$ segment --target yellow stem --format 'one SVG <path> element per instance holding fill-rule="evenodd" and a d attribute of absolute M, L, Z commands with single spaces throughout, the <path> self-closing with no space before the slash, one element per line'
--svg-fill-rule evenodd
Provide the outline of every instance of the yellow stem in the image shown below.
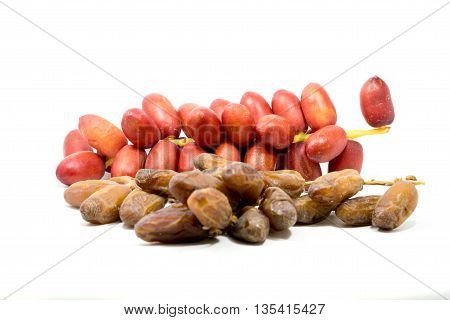
<path fill-rule="evenodd" d="M 386 126 L 385 127 L 375 128 L 376 129 L 358 130 L 348 130 L 346 131 L 348 140 L 349 139 L 355 139 L 363 136 L 372 135 L 384 134 L 389 132 L 390 131 L 390 127 Z M 303 132 L 296 134 L 293 140 L 293 143 L 303 142 L 307 140 L 310 135 Z"/>

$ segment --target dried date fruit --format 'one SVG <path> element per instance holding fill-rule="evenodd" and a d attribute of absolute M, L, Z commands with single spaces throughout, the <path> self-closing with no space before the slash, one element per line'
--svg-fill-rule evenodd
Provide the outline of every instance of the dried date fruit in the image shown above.
<path fill-rule="evenodd" d="M 164 207 L 166 199 L 162 197 L 155 194 L 151 194 L 141 190 L 136 189 L 131 192 L 125 199 L 121 206 L 119 211 L 120 219 L 126 224 L 130 226 L 134 226 L 141 218 L 150 213 L 158 210 Z"/>
<path fill-rule="evenodd" d="M 275 230 L 279 231 L 286 230 L 295 224 L 297 220 L 297 212 L 293 201 L 284 191 L 279 188 L 275 187 L 271 187 L 266 189 L 263 196 L 263 200 L 260 205 L 259 209 L 267 216 L 270 222 L 271 227 Z"/>
<path fill-rule="evenodd" d="M 143 190 L 150 193 L 153 193 L 165 196 L 170 196 L 169 187 L 169 183 L 173 176 L 177 174 L 177 172 L 170 170 L 144 169 L 142 169 L 137 172 L 135 181 L 138 186 Z"/>
<path fill-rule="evenodd" d="M 80 181 L 73 184 L 66 189 L 64 193 L 64 198 L 67 203 L 74 207 L 80 207 L 81 203 L 85 200 L 91 195 L 97 191 L 107 186 L 112 185 L 116 185 L 116 182 L 107 180 L 87 180 L 83 181 Z"/>
<path fill-rule="evenodd" d="M 187 200 L 187 204 L 189 208 L 195 215 L 202 225 L 207 229 L 220 230 L 224 229 L 229 225 L 232 214 L 232 209 L 226 196 L 221 192 L 213 188 L 204 188 L 206 189 L 197 190 L 192 193 Z"/>
<path fill-rule="evenodd" d="M 352 226 L 366 226 L 371 225 L 373 212 L 374 214 L 375 207 L 381 196 L 363 196 L 346 200 L 338 206 L 335 212 L 336 216 L 342 221 L 346 224 Z"/>
<path fill-rule="evenodd" d="M 321 221 L 328 217 L 335 207 L 335 206 L 315 201 L 311 199 L 307 194 L 298 198 L 294 199 L 294 203 L 297 213 L 297 222 L 305 224 L 313 224 Z"/>
<path fill-rule="evenodd" d="M 105 224 L 114 222 L 119 219 L 119 208 L 125 199 L 132 190 L 126 185 L 117 184 L 113 185 L 107 186 L 94 193 L 81 204 L 80 209 L 81 214 L 84 220 L 94 224 Z"/>
<path fill-rule="evenodd" d="M 301 175 L 297 171 L 291 170 L 278 170 L 276 171 L 265 171 L 261 172 L 265 183 L 265 188 L 272 187 L 277 187 L 281 189 L 287 193 L 291 198 L 296 198 L 302 193 L 304 189 L 305 181 Z"/>
<path fill-rule="evenodd" d="M 356 170 L 350 169 L 346 169 L 340 171 L 332 172 L 318 178 L 309 186 L 308 194 L 312 200 L 336 206 L 340 204 L 343 201 L 353 196 L 363 188 L 364 181 Z"/>
<path fill-rule="evenodd" d="M 218 179 L 210 175 L 204 173 L 198 170 L 183 172 L 175 175 L 171 180 L 169 184 L 169 190 L 171 195 L 180 202 L 185 203 L 193 191 L 206 188 L 216 188 L 223 183 Z"/>
<path fill-rule="evenodd" d="M 204 230 L 201 224 L 192 212 L 186 206 L 172 205 L 145 216 L 135 224 L 135 229 L 136 235 L 140 238 L 149 242 L 172 243 L 178 243 L 200 241 L 208 237 L 208 231 Z"/>
<path fill-rule="evenodd" d="M 380 199 L 376 205 L 372 220 L 372 225 L 383 229 L 390 230 L 398 227 L 411 215 L 417 206 L 418 198 L 418 193 L 413 183 L 405 181 L 397 181 L 390 187 Z"/>
<path fill-rule="evenodd" d="M 231 227 L 229 232 L 233 237 L 247 242 L 254 243 L 261 243 L 265 241 L 268 235 L 270 230 L 270 225 L 269 220 L 258 208 L 251 207 L 244 211 L 235 224 Z"/>
<path fill-rule="evenodd" d="M 196 169 L 202 170 L 213 169 L 219 167 L 223 167 L 230 163 L 228 160 L 217 155 L 208 153 L 203 153 L 194 158 L 194 165 Z"/>
<path fill-rule="evenodd" d="M 258 199 L 264 187 L 264 182 L 261 174 L 255 169 L 251 166 L 247 164 L 239 162 L 235 162 L 227 165 L 224 169 L 222 175 L 223 180 L 227 188 L 239 194 L 245 202 L 250 203 L 255 203 Z"/>

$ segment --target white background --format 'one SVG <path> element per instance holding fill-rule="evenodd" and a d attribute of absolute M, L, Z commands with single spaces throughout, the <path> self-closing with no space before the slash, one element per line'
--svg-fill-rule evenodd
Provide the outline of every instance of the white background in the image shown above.
<path fill-rule="evenodd" d="M 210 303 L 220 305 L 267 303 L 319 302 L 323 299 L 438 299 L 442 298 L 419 281 L 450 298 L 450 253 L 449 170 L 450 4 L 326 86 L 338 112 L 338 124 L 348 129 L 367 128 L 359 108 L 359 90 L 364 81 L 375 74 L 382 77 L 390 87 L 397 117 L 389 135 L 360 138 L 365 150 L 364 178 L 388 179 L 413 174 L 428 183 L 420 189 L 419 204 L 413 216 L 396 231 L 380 232 L 371 227 L 339 229 L 328 223 L 291 228 L 291 232 L 272 236 L 261 246 L 244 245 L 223 237 L 196 245 L 148 245 L 119 224 L 13 295 L 9 299 L 145 299 L 151 303 Z M 276 89 L 285 88 L 298 94 L 309 81 L 325 84 L 444 4 L 440 1 L 337 2 L 333 1 L 178 1 L 11 1 L 7 4 L 141 94 L 160 91 L 176 105 L 191 101 L 205 106 L 218 97 L 237 101 L 246 90 L 258 91 L 269 100 Z M 54 171 L 62 156 L 62 143 L 66 132 L 77 127 L 78 117 L 86 113 L 100 114 L 119 125 L 122 113 L 128 108 L 140 106 L 141 97 L 4 6 L 0 4 L 0 107 L 1 111 L 0 202 L 0 296 L 4 297 L 112 226 L 90 226 L 82 220 L 78 211 L 67 206 L 62 197 L 64 187 L 56 180 Z M 365 246 L 355 237 L 409 273 L 405 273 Z M 382 193 L 383 187 L 365 187 L 366 193 Z"/>

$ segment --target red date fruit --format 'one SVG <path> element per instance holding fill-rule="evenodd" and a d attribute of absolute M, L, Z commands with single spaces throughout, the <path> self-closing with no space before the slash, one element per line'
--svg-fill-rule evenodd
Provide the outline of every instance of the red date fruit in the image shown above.
<path fill-rule="evenodd" d="M 125 135 L 131 142 L 133 144 L 139 148 L 143 149 L 152 147 L 155 143 L 159 141 L 161 136 L 160 131 L 158 127 L 154 121 L 141 109 L 133 108 L 126 111 L 122 117 L 121 126 L 123 131 Z"/>
<path fill-rule="evenodd" d="M 306 181 L 312 181 L 321 176 L 322 174 L 321 168 L 319 164 L 311 160 L 307 157 L 305 147 L 305 143 L 295 143 L 290 146 L 288 150 L 287 157 L 287 169 L 294 170 L 300 173 Z"/>
<path fill-rule="evenodd" d="M 187 126 L 186 122 L 187 120 L 187 115 L 194 109 L 201 106 L 197 105 L 199 104 L 191 103 L 187 103 L 182 105 L 178 108 L 178 112 L 182 124 L 182 128 L 187 137 L 193 138 L 193 134 L 192 133 Z"/>
<path fill-rule="evenodd" d="M 186 128 L 188 128 L 188 132 L 193 135 L 191 136 L 199 146 L 209 148 L 218 145 L 220 142 L 221 134 L 220 121 L 216 114 L 211 110 L 207 108 L 203 107 L 197 107 L 190 111 L 186 117 Z"/>
<path fill-rule="evenodd" d="M 313 161 L 318 163 L 327 162 L 337 157 L 345 148 L 347 144 L 347 136 L 345 130 L 338 126 L 332 125 L 324 127 L 313 133 L 309 137 L 306 141 L 306 153 L 308 157 Z"/>
<path fill-rule="evenodd" d="M 304 89 L 301 95 L 301 107 L 302 111 L 307 123 L 312 130 L 315 131 L 326 126 L 336 124 L 337 118 L 336 111 L 334 106 L 332 102 L 327 93 L 323 87 L 316 83 L 309 83 Z"/>
<path fill-rule="evenodd" d="M 101 154 L 108 157 L 114 157 L 119 150 L 128 143 L 127 139 L 122 131 L 109 121 L 99 116 L 90 114 L 79 117 L 79 129 L 90 145 L 94 148 Z"/>
<path fill-rule="evenodd" d="M 206 151 L 194 143 L 187 143 L 181 150 L 179 155 L 178 170 L 179 172 L 190 171 L 195 169 L 194 166 L 194 158 L 199 155 L 206 152 Z"/>
<path fill-rule="evenodd" d="M 145 216 L 135 224 L 135 231 L 137 236 L 142 239 L 149 242 L 172 243 L 178 243 L 199 241 L 206 238 L 208 235 L 208 231 L 203 229 L 203 227 L 193 213 L 186 207 L 178 205 L 172 205 L 172 206 L 161 209 L 151 214 Z"/>
<path fill-rule="evenodd" d="M 338 171 L 346 169 L 353 169 L 361 172 L 363 161 L 363 149 L 362 145 L 358 142 L 353 140 L 348 140 L 347 144 L 344 150 L 335 158 L 330 161 L 328 167 L 328 172 Z"/>
<path fill-rule="evenodd" d="M 363 115 L 368 124 L 373 127 L 382 127 L 391 124 L 394 120 L 395 116 L 393 104 L 391 98 L 390 91 L 386 83 L 379 77 L 375 76 L 366 81 L 363 86 L 360 93 L 360 104 Z"/>
<path fill-rule="evenodd" d="M 289 121 L 293 130 L 295 134 L 306 131 L 307 127 L 300 105 L 300 101 L 297 96 L 293 93 L 289 91 L 285 90 L 277 90 L 272 99 L 272 107 L 273 113 L 282 117 Z"/>
<path fill-rule="evenodd" d="M 228 100 L 222 99 L 215 99 L 210 105 L 210 109 L 214 111 L 220 120 L 221 118 L 222 120 L 222 114 L 224 110 L 226 105 L 230 103 Z"/>
<path fill-rule="evenodd" d="M 276 155 L 274 151 L 270 148 L 259 142 L 250 147 L 247 151 L 245 155 L 244 162 L 252 166 L 257 170 L 262 171 L 266 171 L 264 170 L 270 171 L 274 170 L 276 165 Z"/>
<path fill-rule="evenodd" d="M 180 133 L 181 129 L 181 121 L 177 112 L 169 100 L 161 94 L 153 93 L 145 96 L 142 102 L 142 107 L 145 112 L 153 119 L 159 128 L 161 133 L 161 139 L 169 136 L 178 137 Z"/>
<path fill-rule="evenodd" d="M 65 157 L 66 157 L 71 154 L 81 151 L 92 151 L 92 148 L 88 143 L 79 130 L 75 129 L 74 129 L 67 134 L 64 140 L 63 152 L 64 156 Z"/>
<path fill-rule="evenodd" d="M 229 142 L 223 142 L 216 148 L 215 153 L 217 155 L 229 161 L 241 161 L 241 157 L 239 149 L 233 144 Z"/>
<path fill-rule="evenodd" d="M 222 123 L 225 130 L 227 134 L 228 139 L 233 143 L 239 147 L 246 147 L 251 142 L 255 139 L 256 133 L 256 129 L 255 122 L 249 110 L 244 105 L 231 103 L 226 106 L 222 115 Z"/>
<path fill-rule="evenodd" d="M 241 99 L 240 104 L 246 106 L 252 115 L 256 124 L 260 118 L 266 115 L 272 114 L 272 111 L 268 103 L 262 96 L 257 93 L 253 92 L 245 92 Z"/>
<path fill-rule="evenodd" d="M 160 140 L 150 151 L 147 158 L 145 165 L 145 169 L 167 169 L 177 171 L 178 167 L 179 149 L 175 144 L 167 140 Z"/>
<path fill-rule="evenodd" d="M 277 115 L 267 115 L 260 118 L 256 126 L 256 130 L 259 138 L 263 143 L 268 145 L 276 149 L 282 149 L 286 148 L 291 144 L 294 134 L 295 134 L 290 125 L 289 121 L 282 117 Z"/>
<path fill-rule="evenodd" d="M 87 151 L 80 151 L 72 154 L 63 159 L 59 164 L 56 170 L 56 175 L 59 181 L 66 185 L 71 185 L 76 182 L 86 180 L 92 180 L 101 179 L 105 173 L 105 169 L 103 161 L 100 156 L 99 156 L 93 152 Z"/>
<path fill-rule="evenodd" d="M 127 176 L 134 177 L 139 169 L 143 169 L 147 156 L 145 150 L 141 150 L 134 146 L 129 145 L 122 148 L 116 155 L 113 162 L 111 169 L 111 177 Z"/>

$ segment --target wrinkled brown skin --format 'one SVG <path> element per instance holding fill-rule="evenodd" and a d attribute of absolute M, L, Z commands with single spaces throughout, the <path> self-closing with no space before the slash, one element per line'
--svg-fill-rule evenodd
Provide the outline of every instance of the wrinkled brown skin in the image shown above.
<path fill-rule="evenodd" d="M 317 83 L 309 83 L 303 90 L 301 96 L 301 109 L 308 125 L 314 131 L 318 130 L 326 126 L 336 124 L 337 116 L 335 108 L 325 89 Z"/>
<path fill-rule="evenodd" d="M 267 115 L 260 118 L 256 125 L 256 129 L 258 137 L 261 142 L 278 150 L 287 148 L 291 143 L 295 134 L 295 133 L 288 120 L 282 117 L 277 115 L 271 114 L 272 115 Z"/>
<path fill-rule="evenodd" d="M 135 181 L 138 187 L 147 192 L 152 193 L 158 194 L 166 197 L 170 195 L 169 188 L 169 183 L 173 176 L 177 175 L 177 172 L 170 170 L 143 169 L 142 169 L 137 172 Z"/>
<path fill-rule="evenodd" d="M 205 229 L 222 230 L 226 228 L 230 224 L 230 220 L 232 215 L 232 209 L 226 196 L 221 192 L 213 188 L 207 188 L 199 190 L 195 190 L 189 197 L 187 201 L 187 205 L 201 223 Z"/>
<path fill-rule="evenodd" d="M 102 158 L 93 152 L 89 151 L 81 151 L 72 154 L 63 159 L 58 165 L 56 169 L 56 176 L 60 182 L 66 185 L 70 185 L 80 181 L 101 179 L 105 172 L 105 167 Z"/>
<path fill-rule="evenodd" d="M 64 139 L 63 152 L 64 157 L 66 157 L 71 154 L 82 151 L 93 151 L 92 147 L 90 146 L 79 130 L 75 129 L 69 132 Z"/>
<path fill-rule="evenodd" d="M 160 130 L 162 139 L 169 136 L 178 137 L 180 133 L 181 129 L 181 121 L 179 116 L 177 112 L 169 100 L 161 94 L 154 93 L 148 95 L 143 98 L 142 104 L 142 108 L 147 115 L 156 123 Z"/>
<path fill-rule="evenodd" d="M 187 117 L 188 114 L 194 109 L 201 106 L 197 105 L 199 104 L 191 103 L 185 103 L 178 108 L 178 114 L 180 118 L 182 124 L 182 128 L 187 137 L 193 138 L 193 134 L 189 129 L 189 128 L 186 123 Z"/>
<path fill-rule="evenodd" d="M 276 171 L 265 171 L 261 172 L 265 185 L 265 189 L 272 187 L 277 187 L 281 189 L 288 194 L 291 198 L 295 198 L 299 196 L 304 191 L 305 181 L 301 175 L 297 171 L 291 170 L 278 170 Z"/>
<path fill-rule="evenodd" d="M 337 157 L 345 148 L 347 144 L 347 136 L 345 130 L 338 126 L 332 125 L 324 127 L 313 133 L 309 137 L 306 141 L 306 153 L 309 159 L 315 162 L 320 163 L 327 162 Z"/>
<path fill-rule="evenodd" d="M 155 122 L 141 109 L 133 108 L 126 111 L 123 115 L 121 122 L 121 126 L 124 133 L 126 137 L 130 140 L 132 144 L 139 148 L 144 149 L 152 147 L 156 143 L 160 140 L 161 136 L 160 130 Z"/>
<path fill-rule="evenodd" d="M 335 158 L 330 161 L 328 165 L 328 172 L 338 171 L 346 169 L 354 169 L 360 173 L 362 168 L 363 160 L 363 149 L 362 145 L 358 142 L 353 140 L 348 140 L 347 144 L 344 150 Z"/>
<path fill-rule="evenodd" d="M 276 154 L 272 148 L 267 146 L 260 142 L 258 142 L 249 148 L 246 153 L 244 159 L 244 163 L 248 164 L 257 170 L 263 171 L 268 170 L 274 170 L 276 166 Z"/>
<path fill-rule="evenodd" d="M 239 149 L 233 144 L 229 142 L 223 142 L 216 148 L 215 153 L 217 155 L 229 161 L 241 161 L 241 157 Z"/>
<path fill-rule="evenodd" d="M 186 122 L 185 126 L 188 130 L 192 137 L 198 145 L 202 147 L 209 148 L 216 146 L 220 143 L 221 135 L 221 122 L 214 111 L 210 109 L 203 107 L 197 107 L 190 111 L 186 116 Z"/>
<path fill-rule="evenodd" d="M 204 153 L 203 153 L 194 158 L 194 167 L 200 170 L 204 170 L 213 169 L 219 167 L 224 167 L 230 163 L 231 162 L 222 157 L 214 154 Z"/>
<path fill-rule="evenodd" d="M 256 137 L 256 124 L 252 115 L 245 105 L 239 104 L 231 103 L 226 105 L 222 114 L 222 125 L 227 135 L 228 140 L 234 144 L 239 147 L 247 147 Z"/>
<path fill-rule="evenodd" d="M 307 194 L 302 196 L 294 199 L 294 203 L 297 213 L 297 222 L 304 224 L 313 224 L 321 221 L 328 217 L 331 213 L 334 210 L 335 206 L 322 203 L 312 200 Z"/>
<path fill-rule="evenodd" d="M 363 188 L 364 181 L 356 170 L 348 169 L 340 171 L 332 172 L 318 178 L 309 186 L 308 193 L 311 199 L 332 206 L 337 206 L 343 201 L 353 196 Z"/>
<path fill-rule="evenodd" d="M 260 95 L 257 93 L 248 91 L 250 92 L 245 92 L 240 101 L 240 104 L 246 106 L 250 112 L 254 119 L 255 123 L 257 123 L 261 117 L 272 114 L 271 108 L 267 101 Z"/>
<path fill-rule="evenodd" d="M 210 175 L 206 174 L 198 170 L 190 171 L 179 173 L 172 177 L 169 183 L 169 191 L 172 196 L 180 202 L 185 203 L 193 191 L 206 188 L 216 188 L 222 184 L 220 180 Z"/>
<path fill-rule="evenodd" d="M 410 182 L 402 181 L 398 181 L 391 186 L 380 199 L 376 205 L 372 220 L 372 225 L 382 229 L 391 230 L 398 227 L 412 214 L 416 207 L 418 202 L 418 193 L 415 186 Z"/>
<path fill-rule="evenodd" d="M 194 164 L 194 158 L 203 153 L 206 153 L 206 151 L 200 147 L 195 143 L 187 143 L 181 150 L 179 155 L 178 170 L 180 172 L 190 171 L 195 169 Z"/>
<path fill-rule="evenodd" d="M 395 115 L 394 109 L 389 88 L 385 82 L 379 77 L 375 76 L 366 81 L 360 91 L 360 104 L 363 115 L 368 124 L 373 127 L 380 127 L 388 125 L 394 121 Z"/>
<path fill-rule="evenodd" d="M 297 96 L 293 93 L 286 90 L 277 90 L 272 99 L 272 109 L 274 114 L 281 116 L 290 122 L 291 127 L 295 134 L 306 131 L 307 127 L 300 105 L 300 101 Z"/>
<path fill-rule="evenodd" d="M 264 187 L 264 182 L 261 174 L 255 169 L 251 166 L 247 164 L 239 162 L 234 162 L 227 165 L 224 169 L 222 173 L 222 178 L 227 188 L 239 194 L 242 198 L 242 200 L 250 204 L 252 203 L 256 203 Z"/>
<path fill-rule="evenodd" d="M 143 168 L 147 157 L 145 150 L 138 149 L 137 147 L 131 145 L 127 145 L 122 148 L 116 155 L 113 161 L 111 169 L 111 177 L 128 176 L 135 177 L 137 171 Z"/>
<path fill-rule="evenodd" d="M 155 194 L 151 194 L 141 190 L 136 189 L 131 192 L 125 199 L 122 204 L 120 208 L 119 213 L 121 221 L 130 226 L 134 226 L 140 219 L 146 215 L 163 208 L 166 202 L 166 199 L 162 197 Z"/>
<path fill-rule="evenodd" d="M 78 126 L 80 131 L 87 141 L 89 145 L 97 150 L 101 154 L 108 157 L 114 157 L 121 148 L 128 144 L 127 139 L 121 129 L 120 129 L 107 120 L 99 116 L 90 114 L 80 117 Z"/>
<path fill-rule="evenodd" d="M 229 233 L 235 238 L 251 243 L 261 243 L 265 241 L 269 233 L 270 229 L 270 225 L 269 220 L 259 209 L 253 207 L 248 209 L 240 216 L 238 220 L 230 229 Z"/>
<path fill-rule="evenodd" d="M 172 205 L 145 216 L 135 224 L 135 232 L 138 237 L 147 242 L 174 243 L 184 243 L 200 241 L 208 237 L 208 231 L 203 229 L 203 227 L 195 216 L 187 207 L 176 205 Z"/>
<path fill-rule="evenodd" d="M 64 193 L 64 198 L 66 202 L 70 205 L 74 207 L 80 207 L 81 203 L 85 200 L 91 195 L 97 191 L 107 186 L 116 184 L 116 182 L 108 180 L 87 180 L 83 181 L 80 181 L 73 184 L 66 189 Z"/>
<path fill-rule="evenodd" d="M 301 142 L 302 143 L 295 143 L 290 146 L 287 153 L 286 168 L 292 170 L 299 172 L 306 181 L 312 181 L 321 176 L 322 174 L 321 168 L 319 164 L 311 160 L 307 157 L 305 147 L 305 143 Z"/>
<path fill-rule="evenodd" d="M 374 212 L 376 205 L 380 198 L 380 196 L 362 196 L 349 199 L 341 203 L 337 208 L 335 212 L 336 216 L 342 221 L 346 224 L 350 226 L 367 226 L 371 225 L 372 221 L 372 216 Z"/>
<path fill-rule="evenodd" d="M 216 99 L 210 103 L 210 109 L 214 111 L 220 120 L 221 118 L 222 120 L 222 114 L 224 110 L 226 105 L 230 103 L 230 101 L 223 99 Z"/>
<path fill-rule="evenodd" d="M 119 209 L 125 199 L 131 191 L 131 188 L 126 185 L 117 184 L 113 185 L 107 186 L 95 192 L 81 204 L 80 211 L 83 219 L 94 224 L 105 224 L 114 222 L 119 220 Z"/>
<path fill-rule="evenodd" d="M 179 152 L 179 147 L 173 143 L 167 140 L 160 140 L 150 151 L 146 160 L 145 165 L 145 169 L 165 169 L 177 171 L 178 170 Z"/>
<path fill-rule="evenodd" d="M 297 212 L 293 201 L 284 191 L 279 188 L 275 187 L 271 187 L 266 189 L 263 196 L 263 200 L 260 205 L 259 208 L 268 218 L 270 222 L 270 226 L 275 230 L 280 231 L 286 230 L 295 224 L 297 220 Z"/>

